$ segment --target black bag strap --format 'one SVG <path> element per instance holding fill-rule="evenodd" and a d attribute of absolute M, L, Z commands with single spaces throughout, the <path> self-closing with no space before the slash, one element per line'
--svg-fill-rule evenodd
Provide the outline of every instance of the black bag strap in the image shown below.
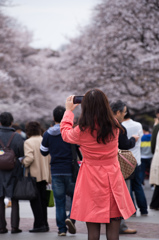
<path fill-rule="evenodd" d="M 0 139 L 0 144 L 4 149 L 5 147 L 2 141 Z"/>
<path fill-rule="evenodd" d="M 7 147 L 9 147 L 12 140 L 15 134 L 15 132 L 13 132 L 8 142 Z"/>
<path fill-rule="evenodd" d="M 15 134 L 15 132 L 13 132 L 8 142 L 6 147 L 8 148 L 9 147 L 12 140 Z M 2 141 L 1 140 L 0 138 L 0 144 L 4 149 L 5 147 Z"/>
<path fill-rule="evenodd" d="M 77 154 L 79 158 L 81 161 L 82 159 L 82 155 L 79 149 L 79 146 L 75 144 L 71 144 L 72 155 L 72 159 L 75 160 L 77 160 Z"/>
<path fill-rule="evenodd" d="M 78 157 L 79 157 L 80 161 L 82 161 L 82 157 L 83 158 L 81 153 L 79 149 L 79 145 L 76 145 L 76 149 Z"/>
<path fill-rule="evenodd" d="M 71 144 L 72 156 L 72 160 L 77 160 L 76 146 L 75 144 Z"/>
<path fill-rule="evenodd" d="M 27 177 L 31 178 L 30 169 L 30 165 L 29 167 L 25 168 L 27 167 L 24 167 L 24 177 L 25 175 L 26 173 L 26 177 Z"/>

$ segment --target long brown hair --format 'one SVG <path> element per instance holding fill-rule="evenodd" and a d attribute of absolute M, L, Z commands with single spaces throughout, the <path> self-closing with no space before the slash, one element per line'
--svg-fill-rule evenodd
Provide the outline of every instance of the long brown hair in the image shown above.
<path fill-rule="evenodd" d="M 84 97 L 81 104 L 82 110 L 82 112 L 79 121 L 79 127 L 81 131 L 84 131 L 89 128 L 93 137 L 93 134 L 94 130 L 97 130 L 97 142 L 99 143 L 103 142 L 105 145 L 105 143 L 110 141 L 115 137 L 114 134 L 114 129 L 118 129 L 117 128 L 121 129 L 121 127 L 117 120 L 114 117 L 107 98 L 106 96 L 101 90 L 97 89 L 94 89 L 87 92 Z"/>

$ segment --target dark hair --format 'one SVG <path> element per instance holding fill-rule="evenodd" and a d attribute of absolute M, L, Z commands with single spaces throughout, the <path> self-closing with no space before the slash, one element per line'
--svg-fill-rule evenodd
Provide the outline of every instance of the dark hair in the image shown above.
<path fill-rule="evenodd" d="M 19 124 L 13 124 L 12 127 L 16 130 L 22 130 Z"/>
<path fill-rule="evenodd" d="M 124 119 L 128 119 L 131 118 L 131 117 L 128 107 L 127 108 L 126 115 L 125 113 Z"/>
<path fill-rule="evenodd" d="M 81 104 L 82 110 L 82 112 L 79 121 L 79 127 L 81 131 L 84 131 L 89 128 L 93 137 L 93 131 L 97 129 L 97 142 L 101 144 L 101 140 L 105 145 L 105 143 L 110 141 L 115 137 L 114 134 L 113 130 L 119 128 L 121 128 L 119 123 L 115 119 L 111 110 L 109 104 L 108 100 L 106 96 L 102 91 L 97 89 L 94 89 L 87 92 L 84 97 Z"/>
<path fill-rule="evenodd" d="M 63 117 L 64 113 L 66 109 L 62 106 L 57 106 L 53 111 L 53 113 L 54 121 L 60 123 Z"/>
<path fill-rule="evenodd" d="M 0 119 L 1 125 L 7 127 L 11 126 L 11 125 L 14 120 L 12 114 L 9 112 L 4 112 L 0 114 Z"/>
<path fill-rule="evenodd" d="M 158 108 L 156 109 L 155 110 L 155 114 L 159 113 L 159 108 Z"/>
<path fill-rule="evenodd" d="M 143 130 L 149 132 L 149 126 L 145 124 L 142 125 Z"/>
<path fill-rule="evenodd" d="M 26 133 L 28 137 L 40 135 L 42 134 L 41 127 L 40 123 L 35 121 L 30 121 L 32 122 L 28 122 L 26 125 Z"/>
<path fill-rule="evenodd" d="M 123 112 L 124 108 L 126 105 L 125 103 L 120 100 L 119 100 L 115 102 L 112 102 L 110 105 L 113 112 L 115 115 L 117 112 L 118 111 Z"/>

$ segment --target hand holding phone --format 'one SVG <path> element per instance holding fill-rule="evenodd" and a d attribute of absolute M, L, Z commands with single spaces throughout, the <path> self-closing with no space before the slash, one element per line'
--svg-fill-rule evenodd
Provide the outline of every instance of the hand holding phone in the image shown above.
<path fill-rule="evenodd" d="M 66 105 L 66 110 L 70 110 L 73 111 L 76 107 L 78 104 L 75 104 L 73 103 L 74 95 L 69 95 L 71 96 L 67 97 L 65 107 Z"/>

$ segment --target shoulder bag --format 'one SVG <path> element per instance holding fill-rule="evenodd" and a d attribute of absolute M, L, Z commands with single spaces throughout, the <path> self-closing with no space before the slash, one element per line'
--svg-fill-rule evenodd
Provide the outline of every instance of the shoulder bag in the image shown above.
<path fill-rule="evenodd" d="M 118 160 L 120 164 L 121 171 L 123 175 L 124 179 L 126 179 L 130 178 L 130 177 L 133 173 L 136 167 L 137 163 L 137 162 L 131 151 L 127 150 L 122 150 L 118 149 Z"/>
<path fill-rule="evenodd" d="M 29 172 L 27 177 L 25 176 L 24 176 L 17 180 L 17 181 L 14 188 L 13 197 L 14 199 L 23 200 L 32 200 L 36 198 L 38 193 L 37 187 L 36 184 L 36 179 L 35 177 L 31 177 L 30 172 Z"/>

